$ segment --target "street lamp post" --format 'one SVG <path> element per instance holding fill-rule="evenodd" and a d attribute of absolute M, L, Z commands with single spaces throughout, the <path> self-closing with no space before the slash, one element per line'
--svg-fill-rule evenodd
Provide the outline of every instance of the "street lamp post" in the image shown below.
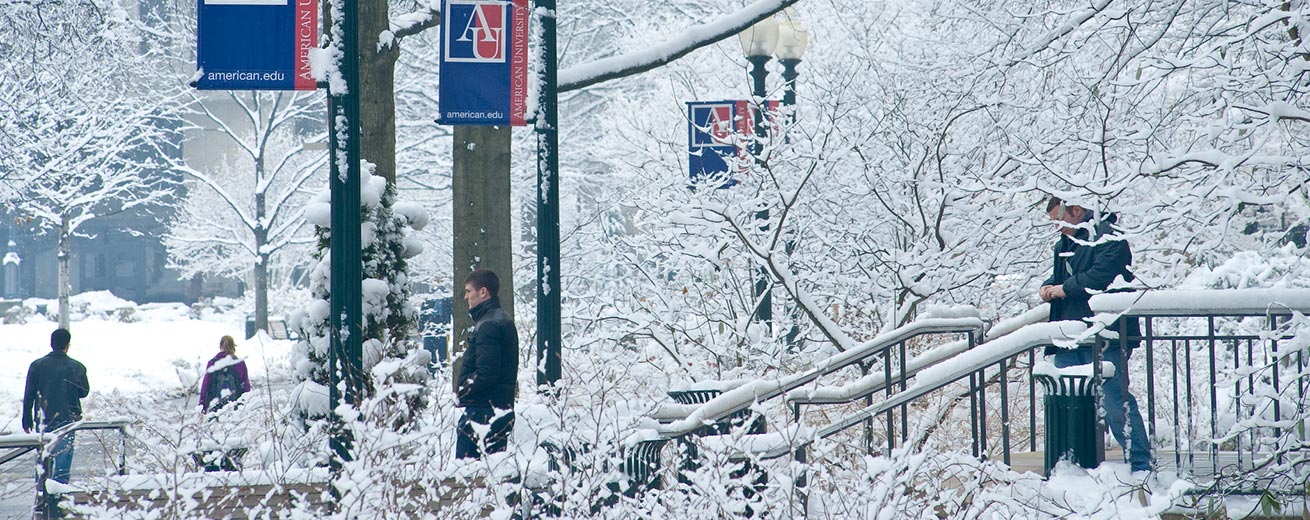
<path fill-rule="evenodd" d="M 774 52 L 783 68 L 784 90 L 782 105 L 788 108 L 788 123 L 794 123 L 795 117 L 797 68 L 808 46 L 808 35 L 804 26 L 791 8 L 786 11 L 786 18 L 779 22 L 779 42 Z M 800 314 L 797 306 L 791 304 L 789 314 L 791 325 L 785 337 L 789 350 L 796 347 L 799 334 L 799 326 Z M 785 242 L 785 251 L 789 257 L 795 251 L 795 238 L 790 234 Z"/>
<path fill-rule="evenodd" d="M 343 52 L 339 55 L 338 67 L 345 81 L 343 91 L 329 87 L 329 134 L 334 160 L 330 161 L 331 222 L 330 249 L 330 296 L 329 397 L 332 435 L 329 442 L 334 455 L 330 462 L 334 475 L 339 473 L 344 463 L 352 460 L 352 434 L 341 414 L 339 405 L 357 406 L 363 389 L 362 346 L 362 289 L 360 183 L 360 136 L 358 0 L 345 0 L 338 15 L 334 12 L 332 32 L 335 44 Z M 335 484 L 332 489 L 334 499 L 342 495 Z"/>
<path fill-rule="evenodd" d="M 784 91 L 782 106 L 794 107 L 796 102 L 796 80 L 798 76 L 797 69 L 808 46 L 808 36 L 807 31 L 801 21 L 793 14 L 789 12 L 788 19 L 779 22 L 779 41 L 774 53 L 783 67 Z"/>
<path fill-rule="evenodd" d="M 744 54 L 751 65 L 753 118 L 755 138 L 749 148 L 758 165 L 763 153 L 763 140 L 767 135 L 766 112 L 762 109 L 765 103 L 767 70 L 765 68 L 778 43 L 779 35 L 778 22 L 771 17 L 762 20 L 739 34 L 739 40 Z M 761 265 L 758 270 L 758 275 L 753 292 L 757 305 L 754 316 L 769 329 L 772 329 L 772 308 L 770 290 L 770 275 L 767 267 Z M 755 214 L 762 232 L 768 232 L 769 209 L 766 207 Z"/>

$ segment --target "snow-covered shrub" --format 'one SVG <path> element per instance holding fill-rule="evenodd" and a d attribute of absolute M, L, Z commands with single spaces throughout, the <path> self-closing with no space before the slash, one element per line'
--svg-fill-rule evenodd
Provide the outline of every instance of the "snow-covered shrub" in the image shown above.
<path fill-rule="evenodd" d="M 386 417 L 372 416 L 372 420 L 390 424 L 395 429 L 404 429 L 426 405 L 426 393 L 412 390 L 423 386 L 428 379 L 428 354 L 412 338 L 417 321 L 417 310 L 410 301 L 410 288 L 407 259 L 421 252 L 421 247 L 406 242 L 406 228 L 421 229 L 427 220 L 411 208 L 402 213 L 394 211 L 395 191 L 383 178 L 369 175 L 361 184 L 362 262 L 364 371 L 368 374 L 369 392 L 391 404 L 375 407 L 375 411 L 386 411 Z M 300 329 L 302 338 L 292 351 L 292 371 L 299 383 L 293 392 L 297 409 L 307 417 L 324 418 L 328 410 L 328 350 L 330 346 L 330 206 L 326 192 L 316 196 L 304 213 L 316 228 L 318 248 L 309 276 L 310 299 L 303 309 L 292 316 L 291 325 Z"/>
<path fill-rule="evenodd" d="M 141 320 L 140 319 L 136 307 L 124 307 L 117 310 L 114 314 L 116 320 L 123 323 L 133 323 Z"/>
<path fill-rule="evenodd" d="M 29 318 L 35 314 L 34 309 L 28 307 L 20 304 L 9 308 L 0 317 L 0 323 L 7 324 L 25 324 Z"/>

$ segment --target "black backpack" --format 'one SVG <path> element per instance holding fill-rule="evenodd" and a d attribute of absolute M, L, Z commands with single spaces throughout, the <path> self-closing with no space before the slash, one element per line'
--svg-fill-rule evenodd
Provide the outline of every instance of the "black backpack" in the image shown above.
<path fill-rule="evenodd" d="M 206 389 L 205 402 L 209 404 L 208 411 L 215 411 L 236 400 L 244 393 L 244 388 L 233 364 L 225 367 L 209 373 L 209 384 Z"/>

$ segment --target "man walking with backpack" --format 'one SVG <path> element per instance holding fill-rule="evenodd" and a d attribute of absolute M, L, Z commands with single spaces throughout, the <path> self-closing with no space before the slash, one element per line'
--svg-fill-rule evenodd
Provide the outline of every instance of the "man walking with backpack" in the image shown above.
<path fill-rule="evenodd" d="M 51 334 L 50 343 L 52 352 L 32 362 L 27 375 L 23 403 L 22 428 L 29 433 L 36 431 L 48 433 L 80 420 L 82 416 L 81 399 L 87 397 L 89 389 L 85 365 L 68 356 L 72 333 L 60 327 Z M 60 483 L 68 484 L 70 477 L 75 433 L 69 431 L 55 440 L 50 449 L 49 460 L 53 461 L 50 467 L 45 468 L 49 477 Z"/>

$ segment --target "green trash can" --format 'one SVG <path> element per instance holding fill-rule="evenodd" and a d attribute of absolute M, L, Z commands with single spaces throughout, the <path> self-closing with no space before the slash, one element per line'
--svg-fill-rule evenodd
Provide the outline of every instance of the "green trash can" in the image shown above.
<path fill-rule="evenodd" d="M 1045 387 L 1046 393 L 1044 400 L 1045 413 L 1044 474 L 1048 477 L 1055 465 L 1062 459 L 1067 459 L 1085 468 L 1094 468 L 1104 461 L 1104 442 L 1099 428 L 1096 384 L 1090 376 L 1062 374 L 1056 373 L 1034 374 L 1035 379 Z"/>

